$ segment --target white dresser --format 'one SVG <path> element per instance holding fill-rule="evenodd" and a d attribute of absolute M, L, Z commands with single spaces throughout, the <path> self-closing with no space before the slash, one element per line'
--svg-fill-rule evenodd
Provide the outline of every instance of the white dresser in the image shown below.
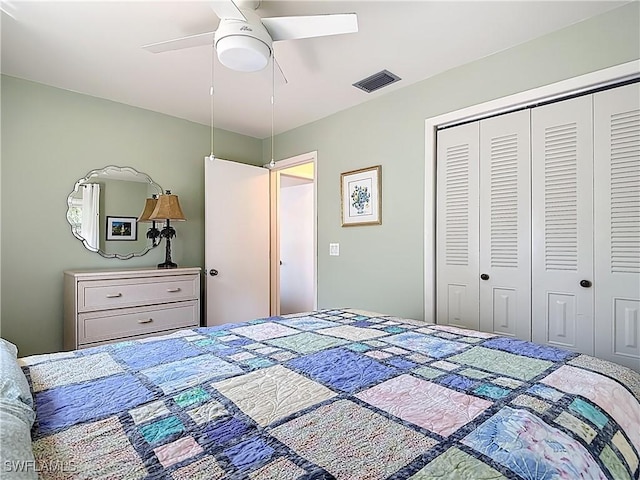
<path fill-rule="evenodd" d="M 180 329 L 197 327 L 200 323 L 200 267 L 189 268 L 163 269 L 149 268 L 106 270 L 77 270 L 64 272 L 64 350 L 70 350 L 84 348 L 119 341 L 135 339 L 153 335 L 166 334 Z"/>

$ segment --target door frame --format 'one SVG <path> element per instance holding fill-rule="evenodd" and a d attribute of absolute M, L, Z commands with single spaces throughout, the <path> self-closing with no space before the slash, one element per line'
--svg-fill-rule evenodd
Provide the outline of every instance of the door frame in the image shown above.
<path fill-rule="evenodd" d="M 313 260 L 313 296 L 314 302 L 313 309 L 317 311 L 318 303 L 317 248 L 317 180 L 318 176 L 317 163 L 317 150 L 277 161 L 273 167 L 265 166 L 270 169 L 270 277 L 270 316 L 280 315 L 280 187 L 280 171 L 298 165 L 312 163 L 314 167 L 313 186 Z"/>
<path fill-rule="evenodd" d="M 436 164 L 437 158 L 436 141 L 438 129 L 447 125 L 477 120 L 484 117 L 505 113 L 541 102 L 557 99 L 636 77 L 640 74 L 640 60 L 632 61 L 525 91 L 429 118 L 425 120 L 425 186 L 424 259 L 424 321 L 436 323 L 436 215 L 437 211 L 436 192 Z"/>

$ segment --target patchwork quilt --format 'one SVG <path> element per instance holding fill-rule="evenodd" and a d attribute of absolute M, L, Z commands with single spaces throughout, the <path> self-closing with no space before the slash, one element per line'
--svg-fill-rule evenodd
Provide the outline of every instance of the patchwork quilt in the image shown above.
<path fill-rule="evenodd" d="M 293 316 L 259 319 L 245 323 L 181 331 L 171 335 L 22 359 L 21 364 L 32 390 L 37 414 L 31 437 L 38 471 L 42 478 L 141 479 L 465 479 L 637 479 L 639 475 L 640 431 L 640 375 L 626 368 L 580 354 L 496 335 L 350 310 L 326 310 Z"/>

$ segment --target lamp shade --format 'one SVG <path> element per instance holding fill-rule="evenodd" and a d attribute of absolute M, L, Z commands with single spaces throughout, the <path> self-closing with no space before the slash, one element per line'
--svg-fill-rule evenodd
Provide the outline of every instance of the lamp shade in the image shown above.
<path fill-rule="evenodd" d="M 170 193 L 168 190 L 165 195 L 160 195 L 158 199 L 155 207 L 149 218 L 152 221 L 164 220 L 179 221 L 185 221 L 186 219 L 180 206 L 178 196 Z"/>
<path fill-rule="evenodd" d="M 147 198 L 145 202 L 145 206 L 137 221 L 140 222 L 151 222 L 152 220 L 150 217 L 156 206 L 157 202 L 157 198 L 155 195 L 151 198 Z"/>

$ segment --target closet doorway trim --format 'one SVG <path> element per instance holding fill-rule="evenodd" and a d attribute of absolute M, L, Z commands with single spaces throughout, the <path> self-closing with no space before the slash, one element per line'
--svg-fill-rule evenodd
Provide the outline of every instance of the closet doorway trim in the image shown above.
<path fill-rule="evenodd" d="M 436 315 L 436 273 L 435 269 L 436 233 L 436 144 L 437 131 L 440 126 L 463 122 L 470 120 L 516 109 L 519 105 L 525 105 L 543 101 L 553 97 L 569 96 L 582 90 L 616 80 L 623 80 L 640 72 L 640 59 L 568 79 L 501 98 L 426 119 L 425 124 L 425 175 L 424 270 L 424 321 L 435 323 Z"/>

